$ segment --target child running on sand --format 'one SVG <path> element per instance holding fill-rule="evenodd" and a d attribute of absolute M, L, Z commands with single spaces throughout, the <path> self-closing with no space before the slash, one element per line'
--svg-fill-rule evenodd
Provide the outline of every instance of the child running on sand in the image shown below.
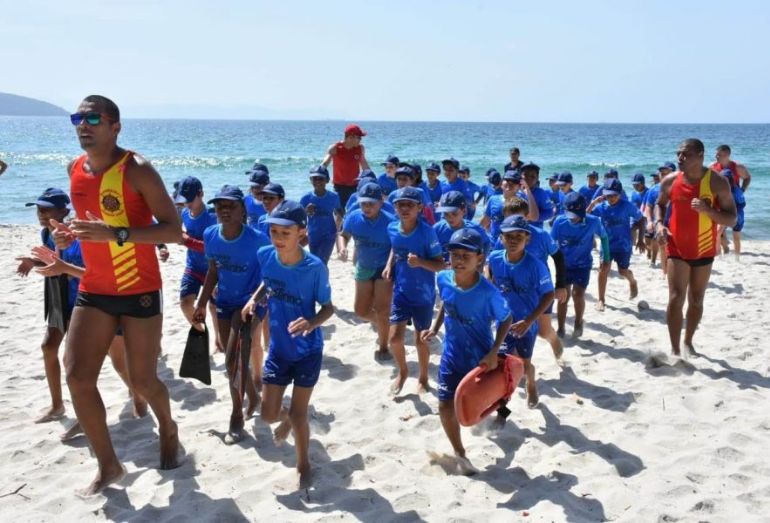
<path fill-rule="evenodd" d="M 479 225 L 466 218 L 467 201 L 463 194 L 457 191 L 449 191 L 441 197 L 440 205 L 436 209 L 443 217 L 440 221 L 435 224 L 433 228 L 441 245 L 445 263 L 449 264 L 449 254 L 448 245 L 453 234 L 458 230 L 465 228 L 473 229 L 477 231 L 483 240 L 483 253 L 485 257 L 491 251 L 491 243 L 489 237 L 484 229 Z"/>
<path fill-rule="evenodd" d="M 270 228 L 267 222 L 270 212 L 278 206 L 285 198 L 285 193 L 284 189 L 280 184 L 274 183 L 269 183 L 263 187 L 259 194 L 260 194 L 265 211 L 266 212 L 259 217 L 255 228 L 265 235 L 269 237 L 270 233 Z"/>
<path fill-rule="evenodd" d="M 313 191 L 306 193 L 300 200 L 300 204 L 305 208 L 308 219 L 307 232 L 310 252 L 318 257 L 327 265 L 335 245 L 338 230 L 341 223 L 343 213 L 339 197 L 336 193 L 326 189 L 329 179 L 329 174 L 326 167 L 319 165 L 310 170 L 310 180 L 313 186 Z"/>

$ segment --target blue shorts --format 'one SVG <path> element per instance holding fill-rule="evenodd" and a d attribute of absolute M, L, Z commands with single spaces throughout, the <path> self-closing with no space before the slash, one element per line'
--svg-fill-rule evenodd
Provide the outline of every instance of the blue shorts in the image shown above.
<path fill-rule="evenodd" d="M 180 299 L 185 297 L 191 295 L 197 296 L 204 282 L 200 280 L 195 276 L 187 272 L 183 274 L 180 284 L 180 291 L 179 295 Z"/>
<path fill-rule="evenodd" d="M 216 310 L 217 318 L 220 319 L 230 320 L 236 312 L 240 315 L 240 312 L 245 304 L 241 306 L 223 306 L 217 305 Z M 255 306 L 255 315 L 257 319 L 261 321 L 265 317 L 267 310 L 266 306 L 260 305 Z"/>
<path fill-rule="evenodd" d="M 427 330 L 430 326 L 433 315 L 433 304 L 425 305 L 407 305 L 399 302 L 398 300 L 394 299 L 391 306 L 391 311 L 389 320 L 390 324 L 395 324 L 412 320 L 415 330 L 420 331 Z"/>
<path fill-rule="evenodd" d="M 619 269 L 627 269 L 630 265 L 631 251 L 610 251 L 610 258 L 611 262 L 616 262 Z"/>
<path fill-rule="evenodd" d="M 318 257 L 327 265 L 336 243 L 336 237 L 332 236 L 322 238 L 317 241 L 310 240 L 309 245 L 309 249 L 312 254 Z"/>
<path fill-rule="evenodd" d="M 277 350 L 271 347 L 264 363 L 262 379 L 263 383 L 281 386 L 287 386 L 293 382 L 295 386 L 310 388 L 314 387 L 318 380 L 320 374 L 323 352 L 319 351 L 306 356 L 299 360 L 295 361 L 290 361 L 277 354 Z"/>
<path fill-rule="evenodd" d="M 568 285 L 576 285 L 585 289 L 587 288 L 590 280 L 590 275 L 591 267 L 573 267 L 565 269 L 565 283 Z"/>
<path fill-rule="evenodd" d="M 735 232 L 741 232 L 744 226 L 745 220 L 744 206 L 739 206 L 741 207 L 737 207 L 737 219 L 736 224 L 731 228 Z"/>
<path fill-rule="evenodd" d="M 465 376 L 472 368 L 465 372 L 460 372 L 451 365 L 442 357 L 439 368 L 437 389 L 439 401 L 450 401 L 454 399 L 456 390 L 459 384 Z"/>
<path fill-rule="evenodd" d="M 507 354 L 516 355 L 524 359 L 529 359 L 532 357 L 537 336 L 537 323 L 535 323 L 525 335 L 521 337 L 515 337 L 510 331 L 505 337 L 503 345 L 500 350 L 500 354 Z"/>

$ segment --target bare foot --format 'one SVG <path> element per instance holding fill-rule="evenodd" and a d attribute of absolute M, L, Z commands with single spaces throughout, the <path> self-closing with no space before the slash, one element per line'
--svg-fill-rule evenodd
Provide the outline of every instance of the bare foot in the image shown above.
<path fill-rule="evenodd" d="M 161 430 L 159 439 L 160 447 L 160 470 L 169 470 L 174 469 L 180 466 L 179 454 L 179 448 L 178 429 L 176 423 L 171 422 L 172 426 L 165 430 Z"/>
<path fill-rule="evenodd" d="M 244 420 L 242 416 L 238 415 L 231 415 L 228 431 L 224 438 L 224 443 L 227 445 L 231 445 L 241 441 L 244 436 L 243 428 L 244 426 Z"/>
<path fill-rule="evenodd" d="M 126 470 L 121 464 L 116 462 L 115 464 L 104 470 L 99 470 L 95 478 L 87 488 L 77 491 L 77 494 L 82 497 L 89 497 L 99 493 L 105 488 L 111 484 L 118 482 L 126 475 Z"/>
<path fill-rule="evenodd" d="M 279 423 L 279 424 L 273 432 L 274 442 L 278 445 L 282 445 L 286 441 L 291 430 L 291 423 L 289 419 L 285 419 Z"/>
<path fill-rule="evenodd" d="M 59 420 L 64 416 L 65 411 L 65 407 L 62 405 L 55 408 L 51 407 L 47 410 L 39 417 L 33 422 L 37 424 L 49 422 Z"/>
<path fill-rule="evenodd" d="M 421 395 L 430 391 L 430 387 L 427 378 L 423 379 L 425 380 L 421 379 L 419 381 L 417 390 L 417 394 Z"/>
<path fill-rule="evenodd" d="M 539 399 L 537 390 L 535 384 L 527 384 L 527 404 L 530 409 L 536 408 L 539 403 Z"/>
<path fill-rule="evenodd" d="M 557 347 L 552 347 L 553 354 L 557 361 L 560 361 L 563 355 L 563 345 L 559 342 Z"/>
<path fill-rule="evenodd" d="M 399 375 L 392 384 L 390 388 L 390 393 L 395 396 L 399 394 L 401 391 L 407 378 L 407 375 Z"/>
<path fill-rule="evenodd" d="M 59 436 L 61 442 L 66 442 L 70 441 L 83 434 L 84 432 L 79 422 L 75 421 L 75 423 Z"/>
<path fill-rule="evenodd" d="M 676 349 L 672 348 L 672 350 L 671 352 L 673 356 L 675 356 L 679 357 L 681 354 L 680 348 L 679 350 L 678 348 Z"/>
<path fill-rule="evenodd" d="M 309 488 L 312 484 L 313 476 L 313 472 L 309 464 L 297 468 L 298 480 L 298 489 L 305 489 Z"/>
<path fill-rule="evenodd" d="M 573 330 L 573 337 L 575 338 L 579 338 L 583 333 L 583 325 L 581 321 L 580 323 L 576 323 Z"/>
<path fill-rule="evenodd" d="M 480 472 L 476 467 L 474 467 L 467 457 L 457 454 L 456 453 L 455 458 L 457 464 L 458 472 L 463 475 L 467 476 L 471 476 L 476 474 Z"/>
<path fill-rule="evenodd" d="M 694 357 L 701 357 L 700 353 L 695 350 L 694 345 L 690 342 L 685 341 L 684 346 L 688 355 Z"/>
<path fill-rule="evenodd" d="M 597 311 L 602 312 L 605 310 L 605 302 L 600 300 L 599 302 L 598 300 L 595 307 Z"/>
<path fill-rule="evenodd" d="M 387 346 L 378 348 L 374 353 L 374 359 L 377 361 L 385 361 L 392 360 L 393 357 L 389 350 Z"/>
<path fill-rule="evenodd" d="M 637 297 L 638 295 L 638 286 L 637 282 L 633 281 L 635 282 L 630 283 L 630 292 L 629 299 L 633 299 Z"/>

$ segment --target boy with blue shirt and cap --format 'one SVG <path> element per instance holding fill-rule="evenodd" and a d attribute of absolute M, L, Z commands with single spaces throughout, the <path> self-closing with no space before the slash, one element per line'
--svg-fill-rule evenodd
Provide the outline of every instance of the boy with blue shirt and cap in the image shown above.
<path fill-rule="evenodd" d="M 308 219 L 307 233 L 310 252 L 318 257 L 327 265 L 336 242 L 337 232 L 341 223 L 343 213 L 338 195 L 331 191 L 327 191 L 326 186 L 329 181 L 329 173 L 325 166 L 319 165 L 310 170 L 310 179 L 314 189 L 301 197 L 300 203 L 305 209 Z"/>
<path fill-rule="evenodd" d="M 632 186 L 634 190 L 630 199 L 631 203 L 635 205 L 637 209 L 641 210 L 642 206 L 646 201 L 646 198 L 649 191 L 645 183 L 645 177 L 643 173 L 636 173 L 632 179 Z"/>
<path fill-rule="evenodd" d="M 350 195 L 346 204 L 345 205 L 345 213 L 349 212 L 354 209 L 358 208 L 357 202 L 357 192 L 365 183 L 378 183 L 377 176 L 374 172 L 369 169 L 365 169 L 356 179 L 357 185 L 356 190 L 357 191 Z"/>
<path fill-rule="evenodd" d="M 510 215 L 501 223 L 501 233 L 506 250 L 493 251 L 489 256 L 488 271 L 490 279 L 501 292 L 511 311 L 512 323 L 505 337 L 503 353 L 518 355 L 524 362 L 528 406 L 533 409 L 538 403 L 538 395 L 535 380 L 535 370 L 531 361 L 538 330 L 538 320 L 551 304 L 554 298 L 554 287 L 547 266 L 530 254 L 526 252 L 525 248 L 531 237 L 531 229 L 526 219 L 519 215 Z"/>
<path fill-rule="evenodd" d="M 360 187 L 357 194 L 360 208 L 346 214 L 337 242 L 339 257 L 342 261 L 348 261 L 348 251 L 347 247 L 351 237 L 356 241 L 354 312 L 363 319 L 371 322 L 377 329 L 377 341 L 378 349 L 375 353 L 375 359 L 380 360 L 391 358 L 388 348 L 389 326 L 389 317 L 392 300 L 393 282 L 383 277 L 383 272 L 389 257 L 391 246 L 388 225 L 396 220 L 395 216 L 383 210 L 382 191 L 378 184 L 370 182 Z"/>
<path fill-rule="evenodd" d="M 466 218 L 466 211 L 467 203 L 465 198 L 459 191 L 452 191 L 444 193 L 436 210 L 444 217 L 434 225 L 433 228 L 441 245 L 445 262 L 449 262 L 449 253 L 448 248 L 449 242 L 453 234 L 457 231 L 464 228 L 472 229 L 477 231 L 483 240 L 483 254 L 486 255 L 491 251 L 491 242 L 485 230 L 479 225 Z"/>
<path fill-rule="evenodd" d="M 485 177 L 486 177 L 488 183 L 481 188 L 484 208 L 492 196 L 502 194 L 502 188 L 500 187 L 502 180 L 502 176 L 494 167 L 487 170 Z"/>
<path fill-rule="evenodd" d="M 218 223 L 207 228 L 204 233 L 204 247 L 208 265 L 205 281 L 193 315 L 193 321 L 201 323 L 205 322 L 206 309 L 214 288 L 217 288 L 216 311 L 220 336 L 225 344 L 226 366 L 232 403 L 232 409 L 228 431 L 223 441 L 229 445 L 240 441 L 244 435 L 243 393 L 238 382 L 240 333 L 242 325 L 241 310 L 262 281 L 261 269 L 257 254 L 258 249 L 269 244 L 269 239 L 264 234 L 244 224 L 246 219 L 243 192 L 236 186 L 226 185 L 207 203 L 214 205 Z M 246 411 L 247 418 L 255 411 L 258 404 L 257 388 L 261 380 L 262 347 L 257 332 L 259 321 L 250 324 L 252 342 L 250 355 L 251 371 L 241 370 L 245 375 L 245 391 L 249 401 Z M 263 306 L 254 314 L 261 320 L 265 312 Z"/>
<path fill-rule="evenodd" d="M 494 242 L 498 239 L 500 233 L 499 226 L 504 218 L 503 209 L 506 203 L 517 197 L 522 197 L 530 201 L 534 201 L 535 199 L 526 183 L 522 183 L 522 175 L 517 171 L 506 171 L 502 178 L 501 186 L 503 191 L 501 195 L 493 196 L 488 202 L 485 209 L 484 214 L 480 222 L 481 226 L 489 232 L 490 239 Z M 532 205 L 530 209 L 527 219 L 534 222 L 539 221 L 539 211 L 537 205 Z"/>
<path fill-rule="evenodd" d="M 445 333 L 438 378 L 439 413 L 443 428 L 454 450 L 459 471 L 464 474 L 473 474 L 477 471 L 467 458 L 461 437 L 461 432 L 454 408 L 454 398 L 457 387 L 466 374 L 478 366 L 485 366 L 489 372 L 498 366 L 498 353 L 512 323 L 511 314 L 506 301 L 494 285 L 481 275 L 478 269 L 484 262 L 484 237 L 477 230 L 462 228 L 453 233 L 447 245 L 450 255 L 450 269 L 438 272 L 437 281 L 441 303 L 438 314 L 432 326 L 422 333 L 422 342 L 427 343 L 437 334 L 443 322 Z M 490 326 L 493 321 L 497 323 L 494 340 Z"/>
<path fill-rule="evenodd" d="M 385 172 L 380 175 L 376 180 L 376 181 L 380 186 L 383 192 L 386 196 L 397 189 L 397 186 L 395 178 L 395 174 L 400 162 L 398 157 L 394 155 L 389 155 L 386 160 L 381 165 L 385 168 Z"/>
<path fill-rule="evenodd" d="M 268 172 L 263 170 L 258 170 L 250 173 L 249 184 L 250 190 L 243 200 L 246 208 L 248 223 L 251 226 L 256 226 L 260 217 L 268 212 L 262 203 L 262 198 L 261 191 L 270 181 Z"/>
<path fill-rule="evenodd" d="M 522 166 L 520 170 L 522 178 L 522 190 L 519 191 L 518 196 L 529 203 L 530 213 L 526 216 L 530 223 L 536 227 L 542 228 L 546 220 L 550 220 L 554 214 L 554 209 L 549 193 L 539 186 L 539 178 L 540 166 L 531 162 Z"/>
<path fill-rule="evenodd" d="M 263 205 L 266 213 L 260 216 L 255 226 L 249 225 L 269 237 L 270 229 L 267 222 L 270 212 L 278 206 L 285 198 L 285 193 L 284 189 L 280 184 L 274 183 L 269 183 L 263 187 L 259 193 Z"/>
<path fill-rule="evenodd" d="M 475 215 L 478 201 L 480 201 L 482 197 L 480 186 L 470 180 L 471 172 L 469 167 L 463 165 L 459 168 L 458 173 L 460 178 L 465 181 L 468 190 L 472 197 L 470 200 L 467 200 L 466 211 L 466 219 L 473 220 Z"/>
<path fill-rule="evenodd" d="M 629 281 L 630 291 L 629 299 L 635 298 L 638 293 L 638 285 L 629 266 L 632 253 L 633 231 L 638 232 L 636 245 L 640 253 L 645 250 L 642 233 L 644 219 L 640 211 L 633 204 L 626 200 L 621 200 L 622 185 L 619 180 L 610 178 L 606 180 L 603 186 L 603 194 L 592 202 L 587 208 L 587 212 L 599 217 L 609 238 L 610 263 L 601 263 L 599 273 L 597 310 L 601 311 L 605 310 L 605 297 L 607 281 L 612 261 L 616 262 L 620 276 Z"/>
<path fill-rule="evenodd" d="M 258 320 L 257 305 L 267 298 L 270 317 L 270 346 L 263 373 L 261 419 L 267 423 L 281 422 L 274 432 L 276 443 L 282 443 L 291 430 L 294 434 L 299 488 L 307 488 L 312 480 L 308 453 L 309 441 L 308 408 L 311 396 L 320 374 L 323 354 L 323 336 L 320 326 L 332 316 L 334 310 L 331 299 L 328 271 L 324 263 L 314 255 L 302 249 L 301 244 L 307 225 L 306 213 L 301 204 L 287 199 L 273 210 L 268 220 L 272 245 L 261 248 L 257 254 L 262 273 L 263 282 L 242 310 L 243 319 L 254 313 Z M 286 387 L 294 383 L 289 409 L 282 407 L 283 397 Z"/>
<path fill-rule="evenodd" d="M 436 162 L 431 162 L 427 164 L 425 169 L 427 180 L 425 188 L 428 193 L 430 201 L 435 205 L 440 201 L 442 193 L 442 186 L 441 182 L 438 178 L 441 172 L 441 168 Z"/>
<path fill-rule="evenodd" d="M 609 239 L 599 218 L 586 213 L 588 203 L 582 195 L 573 191 L 564 198 L 564 214 L 557 217 L 551 230 L 551 235 L 557 244 L 564 257 L 565 267 L 565 281 L 567 292 L 567 298 L 564 303 L 559 302 L 557 308 L 558 328 L 557 333 L 559 337 L 564 337 L 567 310 L 570 297 L 574 300 L 575 317 L 573 337 L 581 337 L 583 330 L 583 316 L 585 308 L 585 291 L 588 285 L 593 261 L 592 254 L 594 237 L 598 236 L 601 241 L 601 259 L 604 264 L 610 264 Z"/>
<path fill-rule="evenodd" d="M 587 201 L 592 201 L 596 192 L 599 187 L 598 181 L 599 175 L 597 171 L 593 170 L 587 174 L 587 184 L 579 188 L 578 192 L 585 197 Z"/>
<path fill-rule="evenodd" d="M 390 318 L 390 345 L 399 368 L 399 375 L 391 387 L 391 393 L 399 394 L 408 376 L 404 342 L 406 323 L 411 320 L 415 329 L 415 341 L 420 369 L 418 392 L 429 391 L 428 378 L 429 353 L 427 344 L 421 339 L 421 332 L 429 328 L 432 317 L 435 300 L 435 273 L 445 268 L 441 252 L 441 247 L 435 232 L 429 224 L 419 218 L 422 212 L 422 191 L 413 187 L 405 187 L 396 191 L 394 200 L 399 220 L 389 224 L 388 231 L 392 246 L 388 261 L 383 272 L 383 277 L 394 280 L 394 287 Z"/>
<path fill-rule="evenodd" d="M 575 192 L 572 187 L 573 183 L 573 175 L 569 172 L 564 172 L 559 174 L 555 184 L 559 189 L 559 201 L 556 213 L 556 215 L 564 215 L 564 199 L 569 194 Z"/>
<path fill-rule="evenodd" d="M 459 176 L 460 162 L 452 157 L 441 161 L 446 181 L 442 182 L 442 194 L 454 190 L 462 193 L 465 197 L 467 201 L 473 201 L 474 197 L 466 182 Z"/>

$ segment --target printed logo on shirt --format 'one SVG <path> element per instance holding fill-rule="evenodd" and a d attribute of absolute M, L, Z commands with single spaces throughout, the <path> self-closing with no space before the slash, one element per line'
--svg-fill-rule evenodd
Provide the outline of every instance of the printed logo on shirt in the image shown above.
<path fill-rule="evenodd" d="M 102 208 L 102 212 L 110 216 L 115 216 L 121 213 L 121 206 L 120 195 L 117 191 L 110 189 L 106 189 L 100 193 Z"/>
<path fill-rule="evenodd" d="M 286 284 L 284 281 L 266 277 L 264 277 L 264 282 L 267 287 L 267 295 L 269 299 L 273 299 L 289 303 L 293 305 L 300 306 L 302 305 L 302 300 L 300 297 L 289 294 L 285 288 Z"/>
<path fill-rule="evenodd" d="M 218 254 L 213 254 L 217 268 L 217 269 L 231 272 L 236 273 L 243 273 L 247 272 L 248 268 L 248 264 L 242 264 L 232 263 L 230 255 Z"/>
<path fill-rule="evenodd" d="M 473 325 L 474 322 L 472 318 L 466 317 L 460 314 L 454 304 L 444 302 L 445 310 L 445 314 L 449 317 L 457 321 L 463 325 L 468 326 Z"/>

